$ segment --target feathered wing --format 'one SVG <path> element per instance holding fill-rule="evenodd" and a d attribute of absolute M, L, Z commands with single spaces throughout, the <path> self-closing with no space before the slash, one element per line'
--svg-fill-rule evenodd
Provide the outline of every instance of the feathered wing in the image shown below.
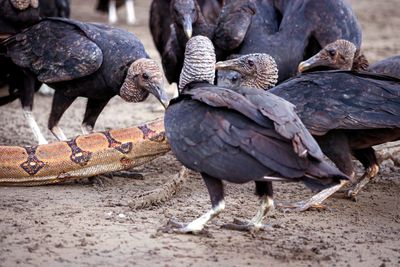
<path fill-rule="evenodd" d="M 400 79 L 400 55 L 399 55 L 391 57 L 387 58 L 386 58 L 373 64 L 369 67 L 369 70 L 376 73 L 387 75 Z"/>
<path fill-rule="evenodd" d="M 380 75 L 368 73 L 357 73 L 346 71 L 329 71 L 325 72 L 316 72 L 299 76 L 277 86 L 268 91 L 287 100 L 296 105 L 296 111 L 302 119 L 304 124 L 313 135 L 323 135 L 331 130 L 338 129 L 352 129 L 350 130 L 362 129 L 396 128 L 400 127 L 400 80 Z"/>
<path fill-rule="evenodd" d="M 173 105 L 167 110 L 165 125 L 167 132 L 167 136 L 173 150 L 180 161 L 188 167 L 200 172 L 205 172 L 215 177 L 232 179 L 236 182 L 245 182 L 256 179 L 261 179 L 266 175 L 283 176 L 289 178 L 299 178 L 303 176 L 308 164 L 308 160 L 297 156 L 293 151 L 290 141 L 277 134 L 272 123 L 265 121 L 263 128 L 253 121 L 238 113 L 210 107 L 194 100 L 193 102 Z M 180 115 L 173 114 L 175 109 L 180 111 Z M 194 108 L 196 112 L 196 116 L 191 115 Z M 186 123 L 179 123 L 176 118 Z"/>
<path fill-rule="evenodd" d="M 268 126 L 272 121 L 276 132 L 284 138 L 291 140 L 295 154 L 305 158 L 308 154 L 317 159 L 322 159 L 323 155 L 317 143 L 302 123 L 298 116 L 294 111 L 294 106 L 290 103 L 279 97 L 268 92 L 254 89 L 239 88 L 236 92 L 229 89 L 218 87 L 203 85 L 188 91 L 193 99 L 197 99 L 211 106 L 218 107 L 224 107 L 235 110 L 252 120 L 261 126 Z"/>
<path fill-rule="evenodd" d="M 103 61 L 103 55 L 101 49 L 92 41 L 78 28 L 62 21 L 44 20 L 43 21 L 16 35 L 4 42 L 7 49 L 7 54 L 10 56 L 14 63 L 21 67 L 26 68 L 33 72 L 41 82 L 48 83 L 58 82 L 80 78 L 91 74 L 97 70 L 101 65 Z"/>

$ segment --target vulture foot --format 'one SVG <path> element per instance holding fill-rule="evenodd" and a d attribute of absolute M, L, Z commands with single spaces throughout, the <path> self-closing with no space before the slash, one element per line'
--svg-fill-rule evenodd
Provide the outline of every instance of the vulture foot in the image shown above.
<path fill-rule="evenodd" d="M 229 223 L 222 226 L 222 228 L 230 230 L 243 231 L 247 231 L 251 233 L 259 231 L 264 231 L 269 230 L 273 227 L 269 226 L 271 225 L 259 223 L 255 223 L 251 221 L 242 221 L 238 219 L 234 218 L 233 223 Z"/>
<path fill-rule="evenodd" d="M 366 170 L 364 174 L 355 185 L 352 186 L 347 192 L 347 196 L 351 199 L 355 201 L 356 201 L 356 197 L 362 188 L 366 185 L 376 176 L 379 171 L 379 166 L 375 164 L 374 164 Z"/>
<path fill-rule="evenodd" d="M 339 184 L 336 185 L 323 190 L 310 198 L 308 200 L 286 205 L 282 204 L 278 205 L 279 208 L 283 208 L 285 212 L 302 212 L 311 209 L 311 208 L 324 209 L 326 208 L 326 206 L 322 204 L 322 202 L 339 190 L 345 185 L 349 182 L 342 179 Z"/>

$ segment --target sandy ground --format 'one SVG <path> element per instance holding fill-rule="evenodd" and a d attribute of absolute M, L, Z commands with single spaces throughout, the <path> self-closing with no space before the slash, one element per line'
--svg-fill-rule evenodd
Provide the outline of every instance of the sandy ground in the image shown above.
<path fill-rule="evenodd" d="M 138 169 L 144 176 L 144 181 L 116 177 L 101 187 L 85 181 L 67 185 L 30 188 L 0 188 L 0 266 L 164 266 L 383 266 L 400 266 L 400 190 L 399 169 L 388 163 L 384 165 L 375 183 L 367 186 L 356 202 L 338 197 L 326 201 L 328 208 L 322 211 L 309 211 L 302 213 L 287 213 L 277 210 L 268 219 L 271 230 L 254 234 L 219 229 L 221 225 L 235 218 L 250 219 L 259 204 L 253 193 L 253 184 L 226 186 L 227 211 L 208 225 L 209 236 L 178 235 L 158 233 L 157 229 L 162 226 L 172 217 L 187 222 L 200 215 L 210 207 L 209 197 L 199 175 L 192 173 L 189 181 L 177 195 L 164 205 L 141 210 L 131 210 L 128 206 L 135 194 L 158 187 L 181 167 L 170 154 Z M 371 62 L 391 55 L 400 54 L 400 39 L 398 28 L 400 24 L 400 1 L 350 0 L 364 29 L 364 50 Z M 128 104 L 116 97 L 109 104 L 98 120 L 96 130 L 133 125 L 162 115 L 162 108 L 153 98 L 143 104 Z M 21 114 L 19 104 L 16 102 L 0 108 L 0 145 L 20 145 L 33 144 L 34 140 Z M 149 54 L 158 59 L 148 28 L 148 11 L 149 1 L 137 0 L 138 25 L 131 27 L 121 26 L 133 31 L 142 39 Z M 80 99 L 65 113 L 60 125 L 70 138 L 79 132 L 85 100 Z M 276 200 L 300 200 L 311 195 L 302 185 L 275 183 Z M 93 13 L 94 1 L 73 1 L 72 12 L 73 18 L 89 21 L 106 21 L 106 16 Z M 34 113 L 47 138 L 55 140 L 45 128 L 52 98 L 36 95 Z M 120 21 L 124 21 L 124 11 L 120 10 Z M 168 93 L 173 94 L 175 86 L 171 86 Z"/>

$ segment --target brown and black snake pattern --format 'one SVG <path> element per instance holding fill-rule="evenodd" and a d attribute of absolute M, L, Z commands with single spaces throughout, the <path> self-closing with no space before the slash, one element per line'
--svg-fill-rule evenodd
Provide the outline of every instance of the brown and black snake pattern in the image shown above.
<path fill-rule="evenodd" d="M 144 164 L 170 151 L 170 147 L 165 137 L 163 119 L 158 120 L 140 126 L 113 130 L 79 136 L 71 140 L 63 142 L 57 142 L 44 145 L 20 147 L 16 146 L 0 146 L 0 185 L 28 186 L 60 183 L 67 180 L 84 178 L 100 174 L 127 169 Z"/>

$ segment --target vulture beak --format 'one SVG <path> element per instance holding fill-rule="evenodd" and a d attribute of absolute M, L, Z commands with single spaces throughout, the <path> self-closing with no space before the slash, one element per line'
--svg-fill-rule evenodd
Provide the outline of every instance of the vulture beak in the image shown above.
<path fill-rule="evenodd" d="M 298 72 L 301 73 L 305 71 L 321 65 L 323 65 L 324 62 L 320 58 L 318 54 L 315 55 L 307 60 L 302 62 L 298 65 Z"/>
<path fill-rule="evenodd" d="M 240 73 L 241 72 L 240 63 L 238 59 L 230 59 L 232 60 L 221 61 L 216 63 L 215 68 L 217 70 L 232 70 L 236 71 Z"/>
<path fill-rule="evenodd" d="M 164 107 L 165 109 L 168 107 L 169 103 L 169 99 L 164 88 L 158 85 L 155 85 L 150 88 L 149 92 L 155 96 L 160 102 Z"/>
<path fill-rule="evenodd" d="M 185 15 L 183 21 L 183 28 L 186 35 L 189 40 L 192 36 L 193 29 L 192 28 L 192 20 L 190 16 L 191 15 Z"/>

